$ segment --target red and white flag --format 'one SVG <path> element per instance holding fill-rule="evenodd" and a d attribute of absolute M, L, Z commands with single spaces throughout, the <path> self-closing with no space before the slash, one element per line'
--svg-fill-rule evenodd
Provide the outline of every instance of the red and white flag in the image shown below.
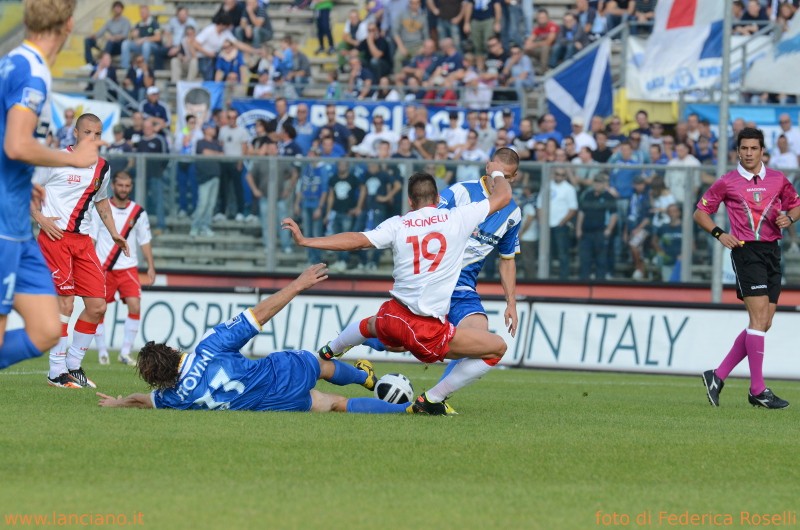
<path fill-rule="evenodd" d="M 640 69 L 642 90 L 646 92 L 667 90 L 671 92 L 711 86 L 719 80 L 719 72 L 707 71 L 697 68 L 701 61 L 720 58 L 722 51 L 722 21 L 726 2 L 717 0 L 659 0 L 656 6 L 653 32 L 648 40 L 644 58 Z"/>

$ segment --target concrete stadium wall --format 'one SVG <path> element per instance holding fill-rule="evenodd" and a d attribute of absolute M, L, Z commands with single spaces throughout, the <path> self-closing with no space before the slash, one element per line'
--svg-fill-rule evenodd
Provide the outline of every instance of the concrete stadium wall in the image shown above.
<path fill-rule="evenodd" d="M 733 339 L 747 324 L 747 315 L 742 306 L 709 306 L 698 304 L 677 307 L 673 304 L 643 303 L 554 302 L 529 298 L 518 301 L 519 329 L 512 338 L 503 322 L 504 300 L 484 301 L 490 329 L 504 337 L 509 346 L 502 365 L 537 368 L 695 375 L 716 366 L 729 349 Z M 243 293 L 230 290 L 197 291 L 165 289 L 147 291 L 142 301 L 141 328 L 135 346 L 139 347 L 149 340 L 166 343 L 190 351 L 208 329 L 253 305 L 267 294 L 256 291 Z M 386 296 L 349 296 L 300 295 L 270 322 L 258 336 L 245 347 L 244 354 L 262 356 L 281 349 L 302 349 L 314 351 L 350 323 L 375 313 Z M 776 314 L 773 327 L 767 336 L 764 372 L 768 378 L 800 379 L 800 364 L 795 355 L 795 330 L 800 328 L 800 313 L 794 309 L 783 309 Z M 123 325 L 127 312 L 123 303 L 111 303 L 105 319 L 107 341 L 112 349 L 118 349 L 122 341 Z M 416 361 L 409 353 L 379 352 L 362 347 L 348 355 L 353 359 L 361 357 L 379 361 Z M 732 375 L 747 376 L 747 365 L 743 362 Z M 12 313 L 8 328 L 20 327 L 19 317 Z M 73 322 L 82 309 L 80 300 L 76 300 Z"/>

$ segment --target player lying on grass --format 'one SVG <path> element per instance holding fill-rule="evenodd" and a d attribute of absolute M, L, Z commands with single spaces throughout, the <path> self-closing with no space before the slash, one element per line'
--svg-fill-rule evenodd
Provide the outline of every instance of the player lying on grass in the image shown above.
<path fill-rule="evenodd" d="M 285 219 L 282 226 L 291 232 L 298 245 L 311 248 L 343 251 L 370 248 L 392 248 L 394 262 L 392 300 L 385 302 L 376 315 L 350 325 L 335 339 L 318 351 L 322 358 L 338 357 L 353 346 L 362 344 L 369 338 L 377 337 L 388 347 L 403 347 L 424 363 L 463 358 L 483 359 L 488 366 L 497 364 L 506 351 L 505 340 L 487 330 L 466 327 L 457 329 L 447 319 L 451 297 L 460 274 L 464 252 L 473 230 L 490 215 L 506 207 L 511 201 L 511 187 L 499 162 L 493 161 L 486 165 L 492 180 L 493 192 L 487 198 L 447 210 L 437 209 L 439 196 L 433 176 L 422 172 L 411 175 L 408 185 L 408 198 L 411 211 L 403 216 L 392 217 L 368 232 L 347 232 L 324 237 L 305 238 L 294 220 Z M 449 413 L 444 399 L 432 401 L 423 393 L 413 402 L 413 412 L 440 415 Z M 475 380 L 471 374 L 465 374 L 465 385 Z"/>
<path fill-rule="evenodd" d="M 393 404 L 374 398 L 350 398 L 313 390 L 319 378 L 336 385 L 359 384 L 370 390 L 374 388 L 376 379 L 371 363 L 357 360 L 355 367 L 340 361 L 322 361 L 309 351 L 280 351 L 258 360 L 249 360 L 239 350 L 260 331 L 262 327 L 297 295 L 327 278 L 327 266 L 320 264 L 310 267 L 283 289 L 233 318 L 214 327 L 200 342 L 193 353 L 187 354 L 163 344 L 148 343 L 139 351 L 137 368 L 142 379 L 154 389 L 151 393 L 112 397 L 98 392 L 100 407 L 160 408 L 212 410 L 294 411 L 370 413 L 403 413 L 411 407 L 406 404 Z"/>

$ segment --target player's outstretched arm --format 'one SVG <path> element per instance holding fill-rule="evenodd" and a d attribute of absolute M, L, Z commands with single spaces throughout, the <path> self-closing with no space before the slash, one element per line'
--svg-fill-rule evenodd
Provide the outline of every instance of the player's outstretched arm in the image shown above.
<path fill-rule="evenodd" d="M 325 250 L 341 251 L 358 250 L 374 247 L 367 237 L 362 233 L 358 232 L 347 232 L 328 236 L 311 238 L 305 237 L 296 222 L 292 218 L 287 218 L 282 221 L 282 229 L 290 231 L 296 244 L 300 246 Z"/>
<path fill-rule="evenodd" d="M 488 199 L 490 207 L 490 214 L 500 210 L 509 204 L 512 198 L 512 189 L 502 170 L 502 165 L 496 161 L 490 161 L 486 168 L 489 173 L 491 178 L 494 178 L 494 187 L 491 194 Z"/>
<path fill-rule="evenodd" d="M 326 264 L 317 264 L 309 267 L 299 276 L 288 285 L 276 293 L 263 300 L 251 310 L 260 324 L 263 325 L 288 304 L 297 295 L 315 285 L 328 278 L 328 270 Z"/>
<path fill-rule="evenodd" d="M 121 395 L 116 398 L 97 392 L 96 394 L 100 399 L 98 403 L 99 407 L 116 408 L 139 408 L 150 409 L 154 408 L 150 394 L 143 394 L 139 393 L 130 395 L 126 397 L 121 396 Z"/>
<path fill-rule="evenodd" d="M 38 118 L 35 113 L 22 107 L 14 106 L 9 112 L 7 118 L 7 131 L 3 147 L 6 154 L 10 159 L 37 166 L 48 167 L 62 167 L 66 166 L 79 167 L 88 167 L 97 161 L 99 147 L 105 143 L 87 138 L 71 152 L 52 149 L 41 144 L 34 136 L 34 132 L 37 126 Z"/>

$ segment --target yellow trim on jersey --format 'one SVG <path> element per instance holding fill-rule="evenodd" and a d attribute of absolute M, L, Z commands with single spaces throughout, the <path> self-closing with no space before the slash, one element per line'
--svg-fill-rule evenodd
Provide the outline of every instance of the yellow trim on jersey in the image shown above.
<path fill-rule="evenodd" d="M 178 372 L 180 373 L 186 360 L 188 356 L 188 354 L 187 353 L 183 353 L 179 362 L 178 368 Z"/>
<path fill-rule="evenodd" d="M 254 312 L 254 308 L 248 308 L 247 312 L 249 312 L 249 316 L 248 320 L 260 331 L 262 331 L 262 326 L 258 320 Z"/>
<path fill-rule="evenodd" d="M 484 193 L 487 197 L 491 195 L 487 187 L 485 182 L 488 177 L 489 176 L 485 175 L 480 178 L 480 183 L 483 189 Z"/>
<path fill-rule="evenodd" d="M 35 111 L 34 111 L 27 106 L 26 106 L 21 103 L 16 103 L 10 108 L 17 108 L 17 107 L 21 109 L 26 110 L 35 114 L 36 115 Z"/>
<path fill-rule="evenodd" d="M 23 39 L 23 44 L 28 46 L 32 48 L 39 54 L 43 61 L 47 64 L 47 59 L 44 53 L 40 47 L 39 47 L 31 41 L 27 39 Z"/>

